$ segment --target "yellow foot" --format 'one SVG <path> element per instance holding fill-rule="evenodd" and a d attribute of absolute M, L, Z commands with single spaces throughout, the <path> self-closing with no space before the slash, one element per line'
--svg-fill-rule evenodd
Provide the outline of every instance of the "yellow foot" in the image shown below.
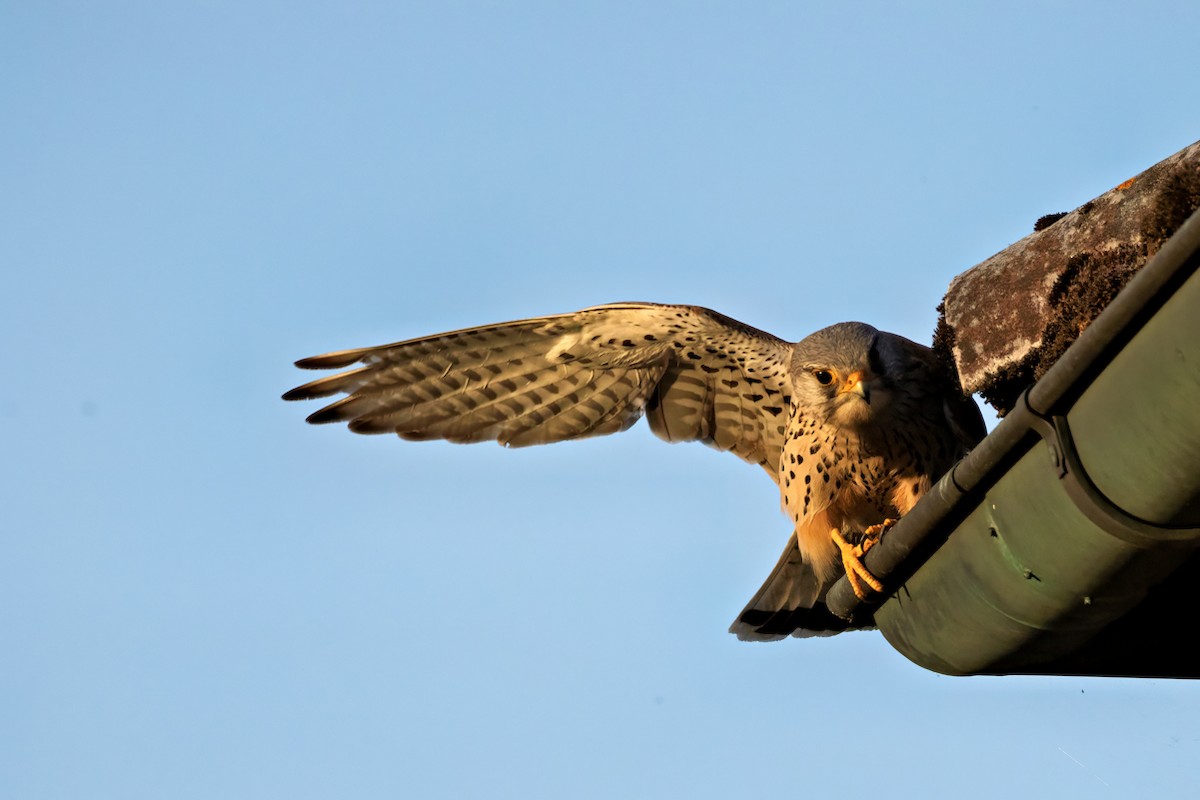
<path fill-rule="evenodd" d="M 873 544 L 864 546 L 864 554 L 876 542 L 878 541 L 882 534 L 895 525 L 898 520 L 890 518 L 886 518 L 882 523 L 870 526 L 863 531 L 864 540 L 870 539 Z"/>
<path fill-rule="evenodd" d="M 868 600 L 867 593 L 863 586 L 863 582 L 877 593 L 884 594 L 884 588 L 881 582 L 869 572 L 862 561 L 867 551 L 877 543 L 882 533 L 895 524 L 895 520 L 886 520 L 883 524 L 871 526 L 864 531 L 861 543 L 857 545 L 851 545 L 841 534 L 838 528 L 831 529 L 831 538 L 840 550 L 843 565 L 855 595 L 861 600 Z"/>

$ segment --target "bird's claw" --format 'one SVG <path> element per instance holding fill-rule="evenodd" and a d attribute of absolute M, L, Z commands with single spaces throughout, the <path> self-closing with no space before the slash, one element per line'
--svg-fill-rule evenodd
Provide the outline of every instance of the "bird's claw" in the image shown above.
<path fill-rule="evenodd" d="M 882 523 L 871 526 L 864 530 L 860 543 L 856 545 L 849 543 L 837 528 L 831 529 L 831 538 L 840 550 L 842 562 L 854 593 L 859 600 L 867 600 L 868 598 L 864 583 L 875 592 L 881 594 L 885 591 L 883 585 L 865 566 L 862 560 L 866 553 L 877 543 L 884 532 L 897 522 L 893 519 L 887 519 Z"/>
<path fill-rule="evenodd" d="M 868 539 L 872 543 L 864 547 L 864 553 L 879 540 L 883 533 L 895 525 L 898 520 L 891 518 L 887 518 L 881 523 L 867 527 L 863 532 L 863 539 L 865 543 Z"/>

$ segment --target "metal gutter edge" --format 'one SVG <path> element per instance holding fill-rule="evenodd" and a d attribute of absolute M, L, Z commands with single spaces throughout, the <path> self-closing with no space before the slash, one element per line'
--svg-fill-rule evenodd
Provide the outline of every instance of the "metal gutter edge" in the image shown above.
<path fill-rule="evenodd" d="M 1200 667 L 1166 648 L 1150 661 L 1133 659 L 1114 641 L 1109 652 L 1095 646 L 1101 632 L 1136 607 L 1200 545 L 1200 273 L 1200 213 L 1195 212 L 984 441 L 946 475 L 866 556 L 866 565 L 891 591 L 879 604 L 861 604 L 843 578 L 825 598 L 832 613 L 861 623 L 872 615 L 890 644 L 916 663 L 946 674 L 1053 672 L 1088 674 L 1200 675 Z M 1077 653 L 1093 651 L 1081 664 Z"/>

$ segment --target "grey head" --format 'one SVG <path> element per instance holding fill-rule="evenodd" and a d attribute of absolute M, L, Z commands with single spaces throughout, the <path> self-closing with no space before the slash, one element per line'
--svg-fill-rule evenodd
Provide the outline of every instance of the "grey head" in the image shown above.
<path fill-rule="evenodd" d="M 843 322 L 819 330 L 800 341 L 794 348 L 791 366 L 793 396 L 800 407 L 815 413 L 820 420 L 851 428 L 857 428 L 880 422 L 893 402 L 916 355 L 925 348 L 899 336 L 883 332 L 862 322 Z"/>

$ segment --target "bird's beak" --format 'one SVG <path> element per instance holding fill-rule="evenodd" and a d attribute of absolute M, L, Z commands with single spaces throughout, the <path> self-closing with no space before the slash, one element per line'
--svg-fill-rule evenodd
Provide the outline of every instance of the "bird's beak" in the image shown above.
<path fill-rule="evenodd" d="M 869 402 L 869 391 L 867 383 L 873 376 L 865 375 L 863 371 L 854 371 L 848 375 L 838 393 L 841 394 L 853 392 Z"/>

